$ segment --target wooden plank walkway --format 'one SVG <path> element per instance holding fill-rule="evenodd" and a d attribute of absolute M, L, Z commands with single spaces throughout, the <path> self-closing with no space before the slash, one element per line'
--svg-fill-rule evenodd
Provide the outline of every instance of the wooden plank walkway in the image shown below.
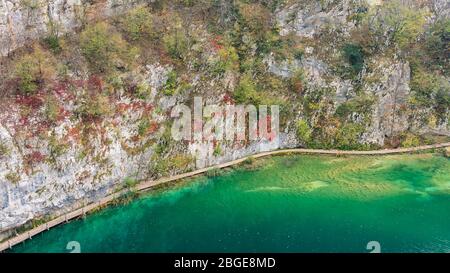
<path fill-rule="evenodd" d="M 419 146 L 411 148 L 406 148 L 390 149 L 367 151 L 351 151 L 333 150 L 311 149 L 305 149 L 301 148 L 295 149 L 286 149 L 263 152 L 224 163 L 186 173 L 150 181 L 144 181 L 135 186 L 134 189 L 138 191 L 144 191 L 156 186 L 170 182 L 190 177 L 204 173 L 212 169 L 219 169 L 229 167 L 241 163 L 249 158 L 259 158 L 272 155 L 291 154 L 319 154 L 342 155 L 381 155 L 407 153 L 433 149 L 450 147 L 450 142 L 445 143 Z M 98 201 L 74 210 L 68 213 L 59 216 L 47 222 L 21 234 L 20 234 L 0 243 L 0 252 L 5 250 L 28 239 L 30 239 L 37 234 L 75 218 L 82 216 L 93 210 L 106 205 L 115 199 L 126 193 L 128 189 L 124 189 L 106 196 Z"/>

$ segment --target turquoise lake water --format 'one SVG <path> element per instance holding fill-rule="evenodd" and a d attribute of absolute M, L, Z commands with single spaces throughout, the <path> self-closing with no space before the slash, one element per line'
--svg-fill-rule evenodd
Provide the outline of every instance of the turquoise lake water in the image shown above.
<path fill-rule="evenodd" d="M 68 241 L 80 242 L 81 252 L 370 252 L 366 248 L 368 241 L 380 242 L 382 252 L 450 252 L 450 160 L 441 156 L 427 154 L 374 157 L 290 156 L 268 158 L 256 161 L 252 166 L 241 166 L 212 178 L 200 177 L 180 183 L 171 188 L 151 192 L 125 205 L 113 206 L 45 232 L 13 248 L 10 252 L 70 252 L 66 248 Z"/>

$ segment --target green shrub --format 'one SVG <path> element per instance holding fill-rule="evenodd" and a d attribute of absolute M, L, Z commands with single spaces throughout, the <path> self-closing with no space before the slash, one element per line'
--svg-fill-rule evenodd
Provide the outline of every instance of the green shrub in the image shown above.
<path fill-rule="evenodd" d="M 233 95 L 234 100 L 238 103 L 250 103 L 256 105 L 258 105 L 261 98 L 257 91 L 256 86 L 252 78 L 248 75 L 244 75 L 240 80 L 238 85 Z"/>
<path fill-rule="evenodd" d="M 410 85 L 415 97 L 418 102 L 424 105 L 430 105 L 432 96 L 435 91 L 436 91 L 437 87 L 437 79 L 435 75 L 426 71 L 425 69 L 418 67 L 420 68 L 412 69 L 412 75 Z"/>
<path fill-rule="evenodd" d="M 17 173 L 11 172 L 5 175 L 5 179 L 6 179 L 10 182 L 14 184 L 18 183 L 21 179 L 20 175 Z"/>
<path fill-rule="evenodd" d="M 219 176 L 222 172 L 220 169 L 216 168 L 210 168 L 212 169 L 208 169 L 205 174 L 207 175 L 205 176 L 212 178 L 210 177 L 215 177 Z"/>
<path fill-rule="evenodd" d="M 0 142 L 0 157 L 8 155 L 10 151 L 7 145 L 1 141 Z"/>
<path fill-rule="evenodd" d="M 335 139 L 335 147 L 344 150 L 359 149 L 361 145 L 359 142 L 359 138 L 362 133 L 364 132 L 364 128 L 362 125 L 354 123 L 347 123 L 338 129 Z"/>
<path fill-rule="evenodd" d="M 450 107 L 450 84 L 446 78 L 439 75 L 436 75 L 429 72 L 422 68 L 417 68 L 412 70 L 411 84 L 411 89 L 413 92 L 414 96 L 410 102 L 416 104 L 425 106 L 433 108 L 440 119 L 445 119 L 447 112 Z"/>
<path fill-rule="evenodd" d="M 294 92 L 298 94 L 302 94 L 306 86 L 306 78 L 303 69 L 297 69 L 294 73 L 292 77 L 290 79 L 290 87 Z"/>
<path fill-rule="evenodd" d="M 305 53 L 303 49 L 298 49 L 300 48 L 296 49 L 295 50 L 293 54 L 294 59 L 299 60 L 297 61 L 301 61 L 302 60 Z"/>
<path fill-rule="evenodd" d="M 368 8 L 367 6 L 360 6 L 355 13 L 350 14 L 347 19 L 349 20 L 347 21 L 354 21 L 357 26 L 361 24 L 366 16 L 367 16 Z"/>
<path fill-rule="evenodd" d="M 175 27 L 175 28 L 165 35 L 164 34 L 163 40 L 163 44 L 165 49 L 173 59 L 177 60 L 181 60 L 187 54 L 188 48 L 188 39 L 183 28 L 179 27 Z"/>
<path fill-rule="evenodd" d="M 120 24 L 126 35 L 130 40 L 136 41 L 145 38 L 151 38 L 153 34 L 153 27 L 152 16 L 148 8 L 144 7 L 137 7 L 126 14 L 120 22 Z"/>
<path fill-rule="evenodd" d="M 215 62 L 214 67 L 214 72 L 217 74 L 222 74 L 226 72 L 227 71 L 237 71 L 239 67 L 239 57 L 234 47 L 230 46 L 220 49 L 218 53 L 219 57 L 217 61 Z"/>
<path fill-rule="evenodd" d="M 352 113 L 365 114 L 370 114 L 371 112 L 371 108 L 374 102 L 374 98 L 365 96 L 359 96 L 354 98 L 353 98 L 339 105 L 336 109 L 336 114 L 341 120 L 345 120 L 349 118 L 349 117 Z"/>
<path fill-rule="evenodd" d="M 155 175 L 161 176 L 168 175 L 172 171 L 178 172 L 183 171 L 190 171 L 189 165 L 193 162 L 193 158 L 189 156 L 181 154 L 165 158 L 159 158 L 155 155 L 152 159 L 151 166 L 151 173 Z"/>
<path fill-rule="evenodd" d="M 449 59 L 450 55 L 450 48 L 449 44 L 450 38 L 450 19 L 441 19 L 433 24 L 426 38 L 426 47 L 432 59 L 439 65 L 443 68 L 446 73 L 448 73 L 450 63 Z"/>
<path fill-rule="evenodd" d="M 176 71 L 173 70 L 168 73 L 168 77 L 163 89 L 163 93 L 166 95 L 173 95 L 176 93 L 177 87 L 177 75 Z"/>
<path fill-rule="evenodd" d="M 179 83 L 177 74 L 173 69 L 172 71 L 168 73 L 168 78 L 165 84 L 164 83 L 163 94 L 169 96 L 179 94 L 192 87 L 191 86 L 190 84 L 186 82 L 180 82 Z"/>
<path fill-rule="evenodd" d="M 62 48 L 60 44 L 59 38 L 55 35 L 51 35 L 44 38 L 44 42 L 50 50 L 54 53 L 60 53 L 62 50 Z"/>
<path fill-rule="evenodd" d="M 53 136 L 51 136 L 49 140 L 49 146 L 48 144 L 49 152 L 49 158 L 53 163 L 56 162 L 57 158 L 61 156 L 68 150 L 69 146 L 68 144 L 62 142 L 55 137 Z"/>
<path fill-rule="evenodd" d="M 55 77 L 55 72 L 54 68 L 56 62 L 52 56 L 39 47 L 35 45 L 33 52 L 29 54 L 23 56 L 19 59 L 15 65 L 13 75 L 17 80 L 19 93 L 26 95 L 34 94 L 37 90 L 45 85 L 45 83 Z"/>
<path fill-rule="evenodd" d="M 120 34 L 113 30 L 110 26 L 103 22 L 87 26 L 80 36 L 80 45 L 82 53 L 88 62 L 91 71 L 98 73 L 106 73 L 111 71 L 120 64 L 125 66 L 132 63 L 133 58 L 136 53 L 136 49 L 129 47 L 125 40 L 124 41 Z"/>
<path fill-rule="evenodd" d="M 157 155 L 161 155 L 167 152 L 168 148 L 169 148 L 172 141 L 170 126 L 169 126 L 165 128 L 169 128 L 164 131 L 163 135 L 159 138 L 157 146 L 155 148 L 155 152 Z"/>
<path fill-rule="evenodd" d="M 138 126 L 138 135 L 141 136 L 141 137 L 146 135 L 150 127 L 150 123 L 148 119 L 146 118 L 145 118 L 141 120 Z"/>
<path fill-rule="evenodd" d="M 154 155 L 151 160 L 150 163 L 150 171 L 149 169 L 150 174 L 152 174 L 156 176 L 164 176 L 168 174 L 169 170 L 169 160 L 167 159 L 157 157 L 159 156 Z"/>
<path fill-rule="evenodd" d="M 405 133 L 407 134 L 402 137 L 403 139 L 402 143 L 401 141 L 401 146 L 405 148 L 414 147 L 416 147 L 420 145 L 420 141 L 419 137 L 415 136 L 416 135 L 409 133 Z"/>
<path fill-rule="evenodd" d="M 246 165 L 250 165 L 254 164 L 255 160 L 254 157 L 250 156 L 248 157 L 242 162 Z"/>
<path fill-rule="evenodd" d="M 174 170 L 180 171 L 181 170 L 186 170 L 193 161 L 193 159 L 191 156 L 180 154 L 179 154 L 170 158 L 170 168 Z"/>
<path fill-rule="evenodd" d="M 388 40 L 397 44 L 401 48 L 405 48 L 410 44 L 415 42 L 420 34 L 423 33 L 428 13 L 426 9 L 422 9 L 410 6 L 407 5 L 398 0 L 391 1 L 388 1 L 372 9 L 366 19 L 366 24 L 368 24 L 369 28 L 376 37 L 383 38 L 387 35 Z"/>
<path fill-rule="evenodd" d="M 123 79 L 117 75 L 116 74 L 112 74 L 107 76 L 106 78 L 106 82 L 109 87 L 113 89 L 111 90 L 119 90 L 123 88 L 126 88 L 126 84 L 125 84 Z"/>
<path fill-rule="evenodd" d="M 343 48 L 343 55 L 345 59 L 350 65 L 352 69 L 353 74 L 359 74 L 363 68 L 364 62 L 364 57 L 362 49 L 362 47 L 358 45 L 352 44 L 346 44 Z"/>
<path fill-rule="evenodd" d="M 239 13 L 241 20 L 241 22 L 245 27 L 247 29 L 260 39 L 263 39 L 266 34 L 266 32 L 270 30 L 271 26 L 271 14 L 269 10 L 261 4 L 257 3 L 249 3 L 251 4 L 244 3 L 240 3 L 238 7 L 239 9 Z"/>
<path fill-rule="evenodd" d="M 437 91 L 434 96 L 434 108 L 439 118 L 444 121 L 445 120 L 449 121 L 448 120 L 448 112 L 450 108 L 450 83 L 445 79 L 441 78 L 440 81 L 441 82 Z"/>
<path fill-rule="evenodd" d="M 42 6 L 44 4 L 39 0 L 20 0 L 19 4 L 21 5 L 19 6 L 26 8 L 30 10 L 36 10 Z"/>
<path fill-rule="evenodd" d="M 214 148 L 213 153 L 214 156 L 220 156 L 222 154 L 222 150 L 220 145 L 216 145 Z"/>
<path fill-rule="evenodd" d="M 76 112 L 81 118 L 87 121 L 90 121 L 102 118 L 112 113 L 112 108 L 108 96 L 101 94 L 96 95 L 89 95 L 85 96 L 81 103 Z"/>
<path fill-rule="evenodd" d="M 60 111 L 60 108 L 56 99 L 52 96 L 48 96 L 46 99 L 45 104 L 45 108 L 44 113 L 46 120 L 51 121 L 49 122 L 54 122 L 58 119 Z"/>
<path fill-rule="evenodd" d="M 296 134 L 298 139 L 306 144 L 307 144 L 311 141 L 312 131 L 311 129 L 305 120 L 298 120 L 296 124 Z"/>
<path fill-rule="evenodd" d="M 53 53 L 57 54 L 61 52 L 63 48 L 62 49 L 62 44 L 59 38 L 59 35 L 61 27 L 59 23 L 55 21 L 51 20 L 49 20 L 47 24 L 47 35 L 43 40 L 43 41 L 46 45 Z"/>
<path fill-rule="evenodd" d="M 141 83 L 136 86 L 135 91 L 136 96 L 141 99 L 145 99 L 149 96 L 151 92 L 151 88 L 148 84 L 142 83 Z"/>
<path fill-rule="evenodd" d="M 39 81 L 38 70 L 33 58 L 30 56 L 25 56 L 17 63 L 14 74 L 19 78 L 19 91 L 23 94 L 31 94 L 35 92 L 38 88 Z"/>
<path fill-rule="evenodd" d="M 125 188 L 130 189 L 134 187 L 138 184 L 139 181 L 136 178 L 132 177 L 126 177 L 123 182 Z"/>

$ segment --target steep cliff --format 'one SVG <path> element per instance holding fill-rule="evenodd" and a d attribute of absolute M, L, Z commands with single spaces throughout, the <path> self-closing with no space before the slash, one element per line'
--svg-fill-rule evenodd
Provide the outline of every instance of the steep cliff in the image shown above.
<path fill-rule="evenodd" d="M 146 1 L 130 0 L 95 0 L 91 1 L 81 0 L 51 0 L 47 1 L 41 0 L 1 0 L 0 5 L 0 55 L 5 56 L 14 50 L 30 41 L 46 35 L 52 32 L 58 32 L 58 34 L 65 32 L 69 32 L 81 27 L 86 23 L 120 14 L 138 4 Z"/>

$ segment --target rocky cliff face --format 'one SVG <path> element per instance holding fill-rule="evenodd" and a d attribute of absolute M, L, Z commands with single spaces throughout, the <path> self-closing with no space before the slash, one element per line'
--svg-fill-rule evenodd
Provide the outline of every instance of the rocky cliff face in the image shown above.
<path fill-rule="evenodd" d="M 0 3 L 0 55 L 5 56 L 17 48 L 24 45 L 31 40 L 46 36 L 49 32 L 56 31 L 61 33 L 73 31 L 89 21 L 96 20 L 116 15 L 130 9 L 141 1 L 137 0 L 96 0 L 92 1 L 78 0 L 51 0 L 47 1 L 41 0 L 2 0 Z"/>
<path fill-rule="evenodd" d="M 364 16 L 376 22 L 378 12 L 370 13 L 385 1 L 286 1 L 283 5 L 266 7 L 261 4 L 240 4 L 231 9 L 228 1 L 215 1 L 216 5 L 207 6 L 208 1 L 198 6 L 178 7 L 171 3 L 152 9 L 154 33 L 145 38 L 133 39 L 129 32 L 121 33 L 126 39 L 116 39 L 125 24 L 115 15 L 124 14 L 138 4 L 163 1 L 154 1 L 0 0 L 0 52 L 4 57 L 30 41 L 57 31 L 56 36 L 69 33 L 58 50 L 50 63 L 59 69 L 44 80 L 30 82 L 40 87 L 33 93 L 21 94 L 17 83 L 28 83 L 15 74 L 2 76 L 11 80 L 1 83 L 11 95 L 2 102 L 0 114 L 0 232 L 4 234 L 34 219 L 50 218 L 81 204 L 94 201 L 136 180 L 157 178 L 224 162 L 263 151 L 302 146 L 349 149 L 398 146 L 401 139 L 407 145 L 416 145 L 422 135 L 432 132 L 449 136 L 448 74 L 445 65 L 418 69 L 417 59 L 408 57 L 422 36 L 406 35 L 412 42 L 406 47 L 403 40 L 387 39 L 394 30 L 381 23 L 377 30 L 365 29 Z M 194 96 L 202 97 L 206 105 L 249 104 L 281 104 L 280 134 L 274 141 L 240 142 L 176 142 L 170 138 L 171 110 L 177 104 L 191 105 Z M 92 71 L 92 57 L 86 54 L 93 46 L 84 47 L 75 42 L 78 29 L 87 37 L 85 26 L 103 18 L 113 18 L 114 32 L 109 36 L 123 44 L 132 44 L 125 51 L 134 52 L 134 47 L 141 49 L 131 66 L 124 65 L 125 58 L 111 61 L 112 73 L 101 70 Z M 448 20 L 448 3 L 444 1 L 406 1 L 407 12 L 411 13 L 411 8 L 424 11 L 427 29 L 437 21 Z M 440 84 L 423 94 L 421 81 L 426 75 Z M 132 35 L 142 31 L 139 24 L 146 15 L 144 11 L 131 26 Z M 18 68 L 13 65 L 25 59 L 6 59 L 13 63 L 11 71 Z M 111 54 L 104 54 L 102 58 L 119 55 L 117 49 Z M 214 14 L 211 21 L 205 20 L 206 14 Z M 222 29 L 211 32 L 220 23 Z"/>
<path fill-rule="evenodd" d="M 167 112 L 178 100 L 165 96 L 157 95 L 161 90 L 171 68 L 157 64 L 147 66 L 148 71 L 144 76 L 143 81 L 150 86 L 154 93 L 144 102 L 126 99 L 114 102 L 121 106 L 120 114 L 102 122 L 91 124 L 86 128 L 82 122 L 64 119 L 47 133 L 49 138 L 36 136 L 31 138 L 23 134 L 43 125 L 38 117 L 16 126 L 20 110 L 18 106 L 8 109 L 8 114 L 3 113 L 0 129 L 0 138 L 2 145 L 8 151 L 0 157 L 0 229 L 6 231 L 39 217 L 67 212 L 75 207 L 92 202 L 112 193 L 118 188 L 123 187 L 126 179 L 140 180 L 185 172 L 197 168 L 201 168 L 229 161 L 260 152 L 283 148 L 292 148 L 299 144 L 293 133 L 284 132 L 274 141 L 258 141 L 245 146 L 241 143 L 221 144 L 221 154 L 214 154 L 215 145 L 211 143 L 193 143 L 189 144 L 177 143 L 171 154 L 184 156 L 189 159 L 186 165 L 180 165 L 166 173 L 149 173 L 148 168 L 155 155 L 155 149 L 150 146 L 158 142 L 166 131 L 171 129 L 165 122 L 171 119 L 167 115 L 148 112 L 156 105 Z M 139 128 L 136 123 L 143 118 L 150 118 L 155 126 L 150 133 L 140 139 L 136 140 Z M 54 150 L 60 148 L 64 150 L 55 162 L 50 156 Z M 81 140 L 88 131 L 96 132 L 88 137 L 89 145 L 83 144 Z M 64 107 L 70 108 L 73 101 L 69 100 L 64 101 Z M 211 104 L 219 103 L 217 98 L 205 102 Z M 171 160 L 175 159 L 170 155 L 163 155 Z M 17 176 L 18 181 L 13 181 L 12 175 Z"/>

